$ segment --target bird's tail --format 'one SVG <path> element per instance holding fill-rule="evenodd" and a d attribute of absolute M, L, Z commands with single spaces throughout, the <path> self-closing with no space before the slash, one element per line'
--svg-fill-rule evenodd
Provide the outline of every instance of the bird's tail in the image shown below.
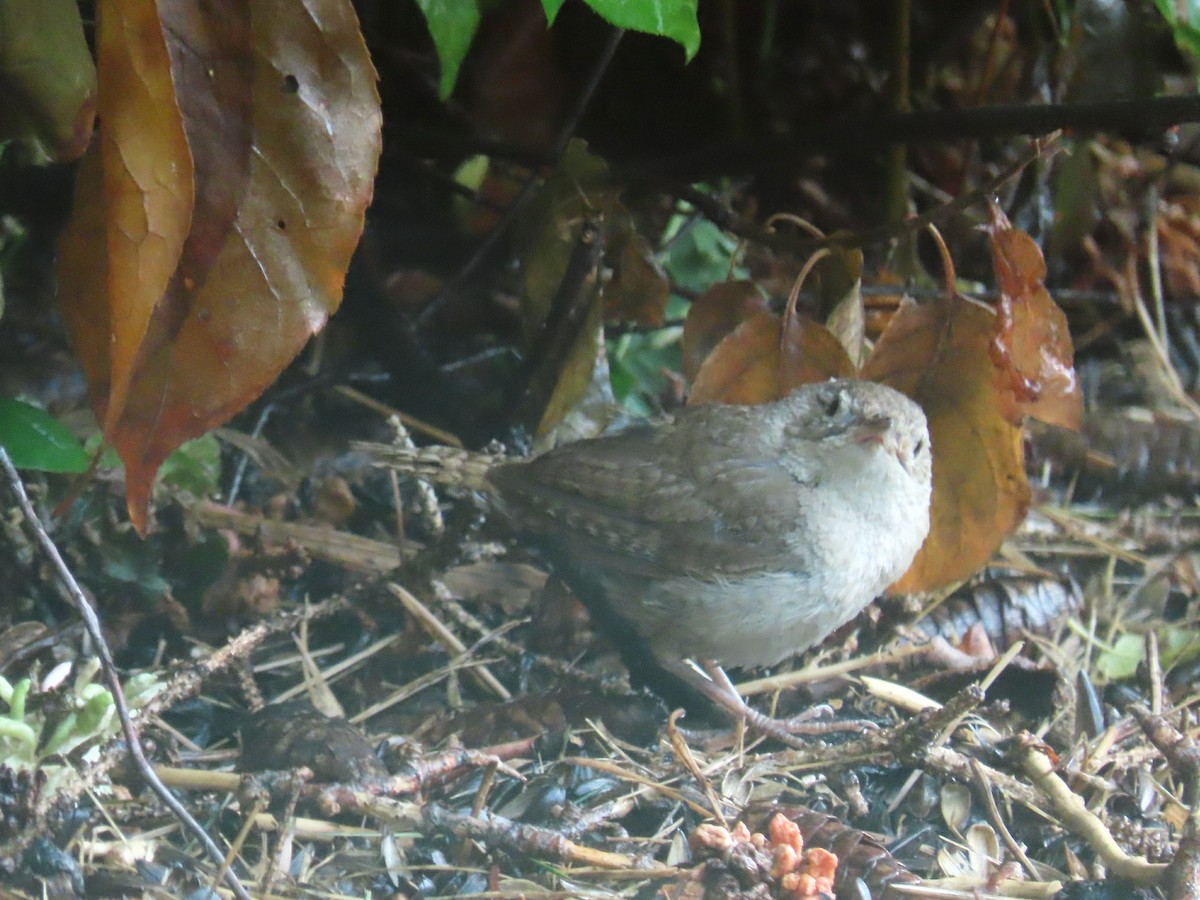
<path fill-rule="evenodd" d="M 432 446 L 420 448 L 409 448 L 401 446 L 363 442 L 354 442 L 353 449 L 370 457 L 376 465 L 388 468 L 439 484 L 471 490 L 483 491 L 489 488 L 485 475 L 493 467 L 505 461 L 504 457 L 468 451 L 446 446 Z"/>

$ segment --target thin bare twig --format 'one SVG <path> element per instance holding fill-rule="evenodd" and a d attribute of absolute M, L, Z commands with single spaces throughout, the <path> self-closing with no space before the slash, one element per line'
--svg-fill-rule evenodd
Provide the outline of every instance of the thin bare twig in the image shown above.
<path fill-rule="evenodd" d="M 36 513 L 17 471 L 4 447 L 0 445 L 0 466 L 3 470 L 27 523 L 40 547 L 48 558 L 79 612 L 100 659 L 102 669 L 109 684 L 117 714 L 135 767 L 151 789 L 201 843 L 224 876 L 224 881 L 237 897 L 250 900 L 250 896 L 231 867 L 227 866 L 225 855 L 204 829 L 159 779 L 146 757 L 131 716 L 111 652 L 105 640 L 99 619 Z"/>

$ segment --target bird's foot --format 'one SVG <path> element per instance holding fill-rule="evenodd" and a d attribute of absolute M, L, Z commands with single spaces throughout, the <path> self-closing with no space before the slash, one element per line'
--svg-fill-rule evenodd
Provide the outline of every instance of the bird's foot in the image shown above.
<path fill-rule="evenodd" d="M 748 724 L 771 736 L 781 740 L 780 733 L 791 736 L 793 740 L 783 741 L 791 746 L 804 745 L 793 739 L 799 736 L 815 737 L 840 732 L 861 733 L 879 729 L 878 725 L 867 720 L 855 719 L 835 720 L 830 718 L 833 714 L 832 708 L 825 704 L 815 706 L 796 716 L 785 719 L 772 718 L 752 708 L 743 699 L 742 704 L 746 710 L 745 717 Z"/>
<path fill-rule="evenodd" d="M 825 704 L 815 706 L 797 716 L 786 719 L 779 719 L 768 716 L 747 704 L 722 668 L 712 661 L 699 661 L 708 677 L 704 676 L 685 661 L 671 662 L 663 661 L 664 667 L 684 680 L 708 697 L 735 720 L 743 722 L 765 735 L 791 747 L 803 749 L 807 746 L 800 736 L 811 737 L 846 731 L 861 732 L 878 729 L 877 724 L 864 720 L 830 720 L 833 710 Z"/>

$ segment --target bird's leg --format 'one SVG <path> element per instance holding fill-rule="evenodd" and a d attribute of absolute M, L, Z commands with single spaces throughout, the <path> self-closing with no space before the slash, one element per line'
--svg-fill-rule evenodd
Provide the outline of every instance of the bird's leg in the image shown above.
<path fill-rule="evenodd" d="M 720 665 L 711 660 L 700 660 L 699 663 L 709 677 L 703 675 L 685 661 L 664 660 L 659 662 L 666 670 L 679 677 L 711 700 L 734 719 L 742 721 L 770 737 L 793 747 L 802 748 L 806 746 L 796 735 L 813 736 L 848 730 L 861 731 L 874 725 L 861 721 L 812 721 L 829 713 L 829 706 L 817 706 L 791 719 L 782 720 L 767 716 L 747 704 Z"/>

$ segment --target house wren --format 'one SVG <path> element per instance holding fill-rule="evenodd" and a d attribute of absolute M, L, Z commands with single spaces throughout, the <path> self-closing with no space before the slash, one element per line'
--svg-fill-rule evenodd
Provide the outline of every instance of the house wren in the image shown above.
<path fill-rule="evenodd" d="M 734 713 L 776 735 L 780 725 L 745 706 L 720 666 L 767 666 L 812 646 L 853 616 L 907 569 L 930 529 L 931 454 L 925 414 L 913 401 L 887 386 L 852 379 L 804 385 L 780 401 L 750 406 L 709 404 L 686 408 L 671 418 L 560 447 L 531 460 L 515 461 L 441 447 L 409 449 L 379 445 L 358 445 L 381 464 L 437 482 L 478 490 L 553 565 L 615 639 L 631 669 L 645 671 L 646 657 Z M 704 666 L 709 679 L 685 662 L 689 657 Z"/>

